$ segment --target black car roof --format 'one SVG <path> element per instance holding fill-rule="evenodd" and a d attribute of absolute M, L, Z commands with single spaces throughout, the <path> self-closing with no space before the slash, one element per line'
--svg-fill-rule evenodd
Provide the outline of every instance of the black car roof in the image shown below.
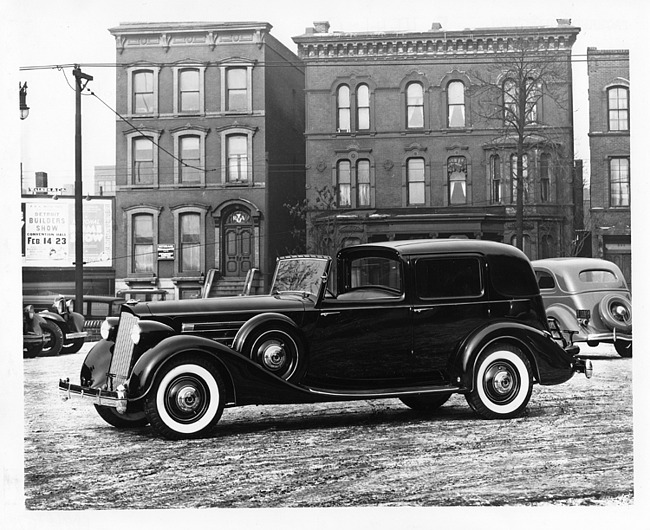
<path fill-rule="evenodd" d="M 339 253 L 346 253 L 366 249 L 381 249 L 392 250 L 401 255 L 410 255 L 440 253 L 454 253 L 471 252 L 486 255 L 506 255 L 526 259 L 524 253 L 513 246 L 502 243 L 484 240 L 468 239 L 420 239 L 418 240 L 406 240 L 379 242 L 357 245 L 342 249 Z"/>

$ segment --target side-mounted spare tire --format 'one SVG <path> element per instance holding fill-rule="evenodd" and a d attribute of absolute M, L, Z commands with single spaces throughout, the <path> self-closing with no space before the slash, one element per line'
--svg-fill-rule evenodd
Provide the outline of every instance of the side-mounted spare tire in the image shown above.
<path fill-rule="evenodd" d="M 629 300 L 618 294 L 610 294 L 602 298 L 599 304 L 598 309 L 601 318 L 604 324 L 608 326 L 610 329 L 625 333 L 629 333 L 632 329 L 632 308 Z"/>
<path fill-rule="evenodd" d="M 487 419 L 503 419 L 517 417 L 524 411 L 532 393 L 533 378 L 530 363 L 526 357 L 520 349 L 510 344 L 500 343 L 490 346 L 480 354 L 474 367 L 473 380 L 473 390 L 464 396 L 471 408 L 481 417 Z"/>
<path fill-rule="evenodd" d="M 286 325 L 278 324 L 266 324 L 252 331 L 244 342 L 242 353 L 275 375 L 287 381 L 296 383 L 301 379 L 306 367 L 305 358 L 305 350 L 303 342 L 295 331 Z"/>

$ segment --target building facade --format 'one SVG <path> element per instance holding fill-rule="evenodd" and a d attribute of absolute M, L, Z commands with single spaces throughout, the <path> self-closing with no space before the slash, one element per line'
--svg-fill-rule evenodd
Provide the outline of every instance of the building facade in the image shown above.
<path fill-rule="evenodd" d="M 631 282 L 631 174 L 630 147 L 630 83 L 628 50 L 599 50 L 595 48 L 587 48 L 589 89 L 590 189 L 590 218 L 592 238 L 592 252 L 594 256 L 612 261 L 620 267 L 629 283 Z"/>
<path fill-rule="evenodd" d="M 271 24 L 261 22 L 225 23 L 153 23 L 123 24 L 111 29 L 117 48 L 117 109 L 122 118 L 117 119 L 116 190 L 116 288 L 155 287 L 169 290 L 171 298 L 198 297 L 211 268 L 217 271 L 217 277 L 242 280 L 250 269 L 257 268 L 265 279 L 273 270 L 276 256 L 292 246 L 292 220 L 284 203 L 299 201 L 304 195 L 304 71 L 298 58 L 270 34 Z"/>
<path fill-rule="evenodd" d="M 294 37 L 306 74 L 306 135 L 308 222 L 308 249 L 325 250 L 359 242 L 420 238 L 480 238 L 513 243 L 515 235 L 515 206 L 516 144 L 501 118 L 485 114 L 487 86 L 497 86 L 500 94 L 486 106 L 506 108 L 513 95 L 499 65 L 509 62 L 515 41 L 526 42 L 537 60 L 553 62 L 560 72 L 552 80 L 552 95 L 540 84 L 534 103 L 535 123 L 527 129 L 526 150 L 522 158 L 525 188 L 523 248 L 531 259 L 571 253 L 576 197 L 580 189 L 573 177 L 573 135 L 571 50 L 580 29 L 561 19 L 556 27 L 495 28 L 445 32 L 437 22 L 425 32 L 330 32 L 328 22 L 317 22 L 302 35 Z"/>

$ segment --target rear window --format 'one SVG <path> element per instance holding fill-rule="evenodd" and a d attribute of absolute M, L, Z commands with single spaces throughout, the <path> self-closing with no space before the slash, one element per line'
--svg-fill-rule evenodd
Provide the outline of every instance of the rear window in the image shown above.
<path fill-rule="evenodd" d="M 490 275 L 493 287 L 500 293 L 507 296 L 533 296 L 539 294 L 539 290 L 535 275 L 529 262 L 525 260 L 512 256 L 489 256 L 488 261 Z"/>
<path fill-rule="evenodd" d="M 480 259 L 472 257 L 461 257 L 459 258 L 443 258 L 439 259 L 429 258 L 419 259 L 416 263 L 416 286 L 417 294 L 420 299 L 479 297 L 484 293 L 481 278 Z"/>
<path fill-rule="evenodd" d="M 580 272 L 579 275 L 580 280 L 586 283 L 607 283 L 616 282 L 617 278 L 615 274 L 608 270 L 597 270 L 585 270 Z"/>

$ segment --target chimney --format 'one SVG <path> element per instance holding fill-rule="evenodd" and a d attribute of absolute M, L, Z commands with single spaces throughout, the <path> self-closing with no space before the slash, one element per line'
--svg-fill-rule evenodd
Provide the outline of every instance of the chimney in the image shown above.
<path fill-rule="evenodd" d="M 570 26 L 571 24 L 571 19 L 556 19 L 558 25 L 563 26 Z"/>
<path fill-rule="evenodd" d="M 442 27 L 441 23 L 437 22 L 433 22 L 431 27 L 431 31 L 439 31 L 443 28 Z"/>
<path fill-rule="evenodd" d="M 47 188 L 48 186 L 48 174 L 45 172 L 35 172 L 35 186 L 39 188 Z"/>
<path fill-rule="evenodd" d="M 330 24 L 328 21 L 317 21 L 312 24 L 314 24 L 315 32 L 318 33 L 327 33 L 329 32 Z"/>

